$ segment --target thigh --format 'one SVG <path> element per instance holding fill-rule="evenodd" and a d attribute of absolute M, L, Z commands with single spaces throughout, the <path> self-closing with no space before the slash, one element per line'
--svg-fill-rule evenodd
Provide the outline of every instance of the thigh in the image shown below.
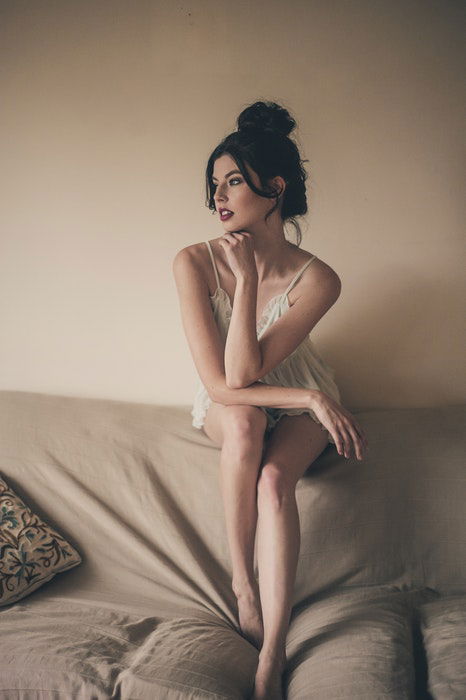
<path fill-rule="evenodd" d="M 275 469 L 280 470 L 285 478 L 292 484 L 296 484 L 310 466 L 329 444 L 328 433 L 306 413 L 298 415 L 282 415 L 269 435 L 264 448 L 261 468 L 271 465 Z"/>
<path fill-rule="evenodd" d="M 231 435 L 243 431 L 247 438 L 263 441 L 267 423 L 267 416 L 259 407 L 244 405 L 225 405 L 211 401 L 204 420 L 203 429 L 207 436 L 216 444 L 221 447 L 222 446 L 226 435 Z"/>

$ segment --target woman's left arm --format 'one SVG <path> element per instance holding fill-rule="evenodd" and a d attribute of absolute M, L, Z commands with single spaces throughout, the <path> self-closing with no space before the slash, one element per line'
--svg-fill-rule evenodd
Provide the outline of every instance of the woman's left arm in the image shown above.
<path fill-rule="evenodd" d="M 244 387 L 244 378 L 258 371 L 262 364 L 261 354 L 256 329 L 256 310 L 258 281 L 257 274 L 241 275 L 237 276 L 232 313 L 225 346 L 225 374 L 227 386 L 232 389 Z"/>

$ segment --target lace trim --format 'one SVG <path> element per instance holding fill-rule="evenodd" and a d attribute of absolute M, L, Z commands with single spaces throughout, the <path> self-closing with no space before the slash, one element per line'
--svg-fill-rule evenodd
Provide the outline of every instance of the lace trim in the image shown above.
<path fill-rule="evenodd" d="M 281 293 L 271 298 L 266 304 L 263 310 L 260 318 L 256 325 L 256 329 L 259 334 L 261 332 L 268 319 L 269 306 L 270 308 L 274 302 L 282 297 L 287 297 L 286 293 Z M 222 292 L 227 305 L 225 312 L 225 315 L 228 322 L 231 320 L 232 312 L 232 308 L 229 297 L 225 290 L 221 287 L 217 287 L 214 295 L 209 295 L 211 299 L 215 298 L 218 292 Z"/>

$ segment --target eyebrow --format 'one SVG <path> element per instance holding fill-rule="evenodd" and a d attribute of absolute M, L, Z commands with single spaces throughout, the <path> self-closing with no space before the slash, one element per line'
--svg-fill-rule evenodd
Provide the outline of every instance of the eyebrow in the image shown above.
<path fill-rule="evenodd" d="M 226 178 L 235 173 L 237 173 L 241 174 L 242 173 L 238 170 L 233 170 L 229 172 L 225 175 L 225 179 Z M 212 176 L 212 180 L 217 180 L 217 178 L 213 177 Z"/>

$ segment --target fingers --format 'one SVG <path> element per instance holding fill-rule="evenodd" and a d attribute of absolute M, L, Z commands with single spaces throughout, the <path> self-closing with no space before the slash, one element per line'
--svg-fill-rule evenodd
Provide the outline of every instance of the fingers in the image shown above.
<path fill-rule="evenodd" d="M 228 240 L 230 243 L 232 238 L 235 241 L 241 241 L 243 237 L 247 238 L 251 238 L 251 234 L 249 232 L 243 231 L 231 231 L 229 232 L 224 232 L 221 237 L 222 239 L 227 240 Z"/>
<path fill-rule="evenodd" d="M 360 450 L 368 450 L 368 442 L 366 437 L 362 429 L 354 420 L 349 424 L 349 429 L 354 443 L 355 441 L 360 446 Z"/>
<path fill-rule="evenodd" d="M 354 451 L 358 460 L 362 460 L 363 451 L 364 447 L 363 446 L 363 442 L 353 426 L 350 424 L 348 430 L 351 435 L 353 443 Z"/>
<path fill-rule="evenodd" d="M 351 449 L 350 438 L 348 434 L 347 427 L 345 424 L 341 424 L 340 431 L 343 443 L 343 453 L 345 457 L 349 457 L 351 453 Z"/>
<path fill-rule="evenodd" d="M 364 432 L 362 428 L 358 422 L 352 414 L 343 407 L 341 407 L 343 413 L 347 418 L 349 423 L 356 432 L 364 450 L 368 450 L 368 441 Z"/>
<path fill-rule="evenodd" d="M 330 402 L 330 410 L 325 421 L 326 428 L 333 438 L 338 453 L 348 458 L 352 456 L 352 453 L 361 461 L 363 457 L 364 451 L 368 449 L 368 441 L 362 428 L 353 415 L 337 402 L 324 395 L 324 399 L 323 405 L 327 408 Z"/>
<path fill-rule="evenodd" d="M 338 439 L 335 440 L 337 449 L 340 455 L 343 455 L 347 458 L 351 457 L 353 452 L 357 459 L 361 461 L 363 457 L 363 453 L 367 448 L 367 441 L 363 432 L 354 419 L 349 421 L 346 417 L 337 424 L 338 430 Z"/>
<path fill-rule="evenodd" d="M 332 431 L 332 435 L 335 441 L 335 445 L 337 450 L 340 455 L 344 454 L 346 449 L 345 438 L 345 434 L 343 428 L 343 423 L 337 423 L 335 430 L 336 431 Z"/>
<path fill-rule="evenodd" d="M 352 423 L 355 429 L 362 441 L 365 449 L 369 448 L 368 447 L 368 442 L 364 432 L 361 426 L 360 425 L 352 415 L 351 417 Z"/>

